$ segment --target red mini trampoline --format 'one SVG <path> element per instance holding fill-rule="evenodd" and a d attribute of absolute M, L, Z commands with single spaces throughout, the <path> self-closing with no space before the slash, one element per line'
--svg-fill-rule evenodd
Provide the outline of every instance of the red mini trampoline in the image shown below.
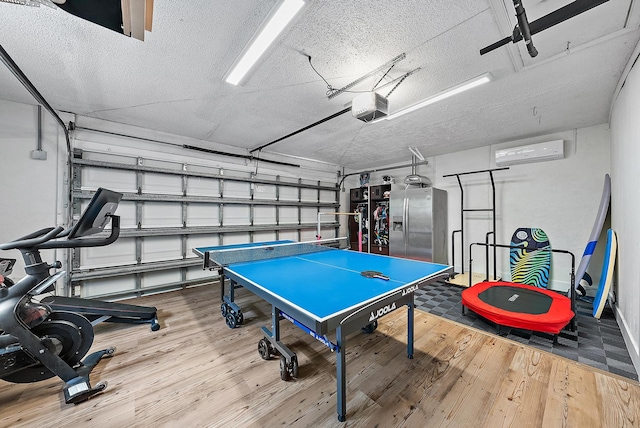
<path fill-rule="evenodd" d="M 570 298 L 553 291 L 524 284 L 508 282 L 481 282 L 462 291 L 461 295 L 463 308 L 468 308 L 479 315 L 499 325 L 527 330 L 550 333 L 557 335 L 575 316 Z"/>

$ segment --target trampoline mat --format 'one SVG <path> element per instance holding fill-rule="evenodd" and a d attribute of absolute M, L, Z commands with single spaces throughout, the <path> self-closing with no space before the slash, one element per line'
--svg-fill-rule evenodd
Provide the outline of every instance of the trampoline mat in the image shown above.
<path fill-rule="evenodd" d="M 523 288 L 508 286 L 497 286 L 495 287 L 490 287 L 484 291 L 478 294 L 478 298 L 485 303 L 491 306 L 507 311 L 518 313 L 537 315 L 548 313 L 553 300 L 550 296 L 535 291 Z"/>

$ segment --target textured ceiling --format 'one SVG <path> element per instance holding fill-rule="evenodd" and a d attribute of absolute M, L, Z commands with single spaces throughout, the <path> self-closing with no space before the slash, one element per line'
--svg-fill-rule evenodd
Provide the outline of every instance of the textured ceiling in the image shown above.
<path fill-rule="evenodd" d="M 531 59 L 522 43 L 505 45 L 481 57 L 478 50 L 510 35 L 516 20 L 512 0 L 466 0 L 310 1 L 239 87 L 226 84 L 223 78 L 276 2 L 272 0 L 199 0 L 181 1 L 155 0 L 152 32 L 145 33 L 145 42 L 127 37 L 58 10 L 28 7 L 0 2 L 0 43 L 54 109 L 210 141 L 212 150 L 233 145 L 242 154 L 343 110 L 357 94 L 348 92 L 328 100 L 326 83 L 314 72 L 304 54 L 310 55 L 314 66 L 333 88 L 340 88 L 405 52 L 406 56 L 385 77 L 379 72 L 351 89 L 355 91 L 368 91 L 382 78 L 380 93 L 386 95 L 394 86 L 388 82 L 418 68 L 389 95 L 390 112 L 394 112 L 485 72 L 491 72 L 495 81 L 393 120 L 365 124 L 347 113 L 263 149 L 262 156 L 274 158 L 273 153 L 283 153 L 359 169 L 410 159 L 409 145 L 429 156 L 607 122 L 611 101 L 623 70 L 640 37 L 637 0 L 612 0 L 532 37 L 540 55 Z M 6 68 L 0 66 L 0 99 L 31 103 L 35 101 Z M 572 1 L 525 0 L 524 4 L 530 22 Z"/>

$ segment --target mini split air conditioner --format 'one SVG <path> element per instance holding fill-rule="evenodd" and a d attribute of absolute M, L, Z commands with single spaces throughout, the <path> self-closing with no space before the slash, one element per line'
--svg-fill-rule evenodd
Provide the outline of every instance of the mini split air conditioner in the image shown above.
<path fill-rule="evenodd" d="M 505 149 L 500 149 L 495 151 L 495 161 L 497 166 L 506 166 L 520 164 L 546 161 L 560 159 L 564 158 L 564 146 L 563 139 L 541 143 Z"/>

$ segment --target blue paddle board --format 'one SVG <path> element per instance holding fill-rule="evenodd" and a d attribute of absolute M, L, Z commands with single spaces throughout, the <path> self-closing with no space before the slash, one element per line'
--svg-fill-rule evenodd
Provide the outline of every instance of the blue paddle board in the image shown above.
<path fill-rule="evenodd" d="M 517 283 L 526 284 L 542 288 L 547 288 L 548 286 L 551 261 L 551 246 L 548 238 L 545 232 L 539 228 L 518 228 L 514 233 L 511 240 L 511 247 L 519 247 L 510 249 L 510 263 L 511 281 Z"/>
<path fill-rule="evenodd" d="M 593 316 L 599 320 L 608 297 L 613 277 L 617 251 L 617 238 L 615 232 L 610 228 L 607 233 L 607 242 L 604 259 L 602 271 L 597 293 L 594 299 L 593 308 Z"/>
<path fill-rule="evenodd" d="M 580 283 L 584 276 L 592 255 L 596 247 L 597 241 L 600 234 L 608 211 L 610 200 L 611 187 L 610 176 L 606 174 L 600 203 L 595 221 L 587 244 L 579 265 L 576 271 L 575 278 L 574 288 L 578 289 L 581 288 Z"/>

